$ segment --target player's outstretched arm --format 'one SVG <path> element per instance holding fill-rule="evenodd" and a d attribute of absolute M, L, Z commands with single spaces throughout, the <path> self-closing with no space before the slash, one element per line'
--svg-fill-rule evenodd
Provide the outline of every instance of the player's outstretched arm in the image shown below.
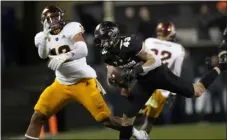
<path fill-rule="evenodd" d="M 145 62 L 142 64 L 137 65 L 132 69 L 131 69 L 124 71 L 123 75 L 126 81 L 131 82 L 137 75 L 142 73 L 146 73 L 160 66 L 161 66 L 162 63 L 160 58 L 154 54 L 151 50 L 147 49 L 146 48 L 142 42 L 138 41 L 138 43 L 134 43 L 136 42 L 135 40 L 132 44 L 133 47 L 131 52 L 132 54 L 137 56 L 138 57 Z"/>
<path fill-rule="evenodd" d="M 142 65 L 137 67 L 138 71 L 138 73 L 146 72 L 150 72 L 149 71 L 154 69 L 161 65 L 161 59 L 155 56 L 152 51 L 145 49 L 144 45 L 138 54 L 137 52 L 137 56 L 146 62 Z"/>
<path fill-rule="evenodd" d="M 215 67 L 211 70 L 209 72 L 205 73 L 201 79 L 199 83 L 194 84 L 194 88 L 196 93 L 194 93 L 198 96 L 202 95 L 203 92 L 211 85 L 218 75 L 220 75 L 220 73 L 227 70 L 227 26 L 223 34 L 224 39 L 219 47 L 219 51 L 218 55 L 219 59 L 219 65 Z"/>

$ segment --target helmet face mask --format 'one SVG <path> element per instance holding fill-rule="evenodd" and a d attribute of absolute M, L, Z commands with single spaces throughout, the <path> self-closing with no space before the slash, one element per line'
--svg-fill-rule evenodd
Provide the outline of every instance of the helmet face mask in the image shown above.
<path fill-rule="evenodd" d="M 101 40 L 101 47 L 104 48 L 111 48 L 113 45 L 113 41 L 112 41 L 108 39 L 103 39 L 105 40 Z"/>
<path fill-rule="evenodd" d="M 47 21 L 49 24 L 51 28 L 52 29 L 56 29 L 61 27 L 62 15 L 61 17 L 60 13 L 53 13 L 55 14 L 51 14 L 46 17 Z"/>
<path fill-rule="evenodd" d="M 105 49 L 113 48 L 118 41 L 119 39 L 119 30 L 117 24 L 113 23 L 115 22 L 106 21 L 104 22 L 103 22 L 98 25 L 97 26 L 95 30 L 94 35 L 96 40 L 99 40 L 97 46 L 98 46 Z"/>
<path fill-rule="evenodd" d="M 47 21 L 50 26 L 52 32 L 56 31 L 54 30 L 58 30 L 60 29 L 64 26 L 65 22 L 63 18 L 64 14 L 64 13 L 60 8 L 53 6 L 50 6 L 46 7 L 43 11 L 41 15 L 41 23 L 43 24 L 46 19 Z"/>
<path fill-rule="evenodd" d="M 174 25 L 170 22 L 162 22 L 158 24 L 156 28 L 156 32 L 157 38 L 161 40 L 174 41 L 176 40 L 176 33 Z"/>

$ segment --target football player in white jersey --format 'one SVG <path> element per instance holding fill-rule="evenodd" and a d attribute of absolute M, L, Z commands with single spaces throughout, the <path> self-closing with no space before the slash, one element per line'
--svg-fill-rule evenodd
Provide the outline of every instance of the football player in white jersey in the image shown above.
<path fill-rule="evenodd" d="M 75 100 L 82 104 L 92 115 L 96 121 L 101 122 L 107 126 L 114 129 L 119 130 L 121 127 L 121 119 L 117 117 L 113 117 L 108 107 L 103 98 L 101 93 L 106 93 L 102 87 L 96 79 L 96 72 L 86 62 L 86 57 L 88 53 L 87 46 L 83 38 L 82 34 L 84 31 L 83 27 L 80 23 L 76 22 L 72 22 L 66 23 L 63 18 L 64 12 L 60 8 L 53 6 L 47 6 L 43 11 L 41 15 L 41 21 L 44 27 L 43 31 L 36 34 L 35 39 L 35 45 L 38 49 L 39 56 L 43 59 L 50 58 L 48 65 L 48 67 L 55 71 L 56 77 L 55 81 L 48 87 L 44 90 L 34 108 L 34 112 L 31 119 L 30 124 L 25 135 L 25 139 L 39 139 L 40 131 L 45 119 L 47 119 L 51 116 L 56 113 L 67 103 L 71 100 Z"/>
<path fill-rule="evenodd" d="M 157 38 L 147 38 L 144 43 L 146 47 L 146 49 L 152 50 L 155 54 L 161 58 L 163 64 L 166 64 L 171 71 L 176 75 L 180 77 L 181 73 L 182 66 L 185 55 L 185 53 L 184 49 L 181 44 L 176 43 L 176 32 L 175 27 L 173 23 L 166 21 L 168 22 L 162 22 L 157 25 L 156 30 Z M 170 104 L 172 104 L 173 100 L 171 102 L 171 99 L 175 99 L 173 96 L 177 94 L 173 93 L 170 93 L 172 92 L 160 89 L 157 89 L 152 95 L 146 103 L 146 107 L 145 108 L 141 113 L 145 113 L 146 117 L 144 124 L 141 129 L 145 130 L 148 134 L 150 132 L 152 128 L 152 124 L 162 111 L 167 98 L 171 96 Z"/>

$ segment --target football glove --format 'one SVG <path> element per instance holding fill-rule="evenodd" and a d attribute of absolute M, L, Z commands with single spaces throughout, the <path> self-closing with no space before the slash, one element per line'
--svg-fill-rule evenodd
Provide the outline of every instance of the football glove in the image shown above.
<path fill-rule="evenodd" d="M 128 69 L 124 70 L 122 75 L 123 75 L 125 80 L 130 83 L 131 82 L 135 79 L 136 79 L 137 75 L 143 72 L 143 69 L 141 65 L 138 65 L 136 66 L 132 69 Z"/>
<path fill-rule="evenodd" d="M 125 80 L 126 81 L 130 83 L 131 82 L 135 79 L 137 75 L 134 69 L 128 69 L 123 71 L 123 76 Z"/>
<path fill-rule="evenodd" d="M 55 71 L 55 70 L 59 69 L 60 66 L 67 60 L 68 60 L 69 56 L 66 54 L 62 54 L 58 55 L 49 55 L 50 60 L 48 64 L 48 67 L 53 70 Z"/>
<path fill-rule="evenodd" d="M 206 57 L 205 59 L 205 63 L 208 69 L 212 69 L 213 67 L 211 63 L 211 58 L 210 57 Z"/>

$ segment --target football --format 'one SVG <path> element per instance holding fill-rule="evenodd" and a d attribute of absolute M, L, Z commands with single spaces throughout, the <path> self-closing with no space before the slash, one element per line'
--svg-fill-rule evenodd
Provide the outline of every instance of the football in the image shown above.
<path fill-rule="evenodd" d="M 111 77 L 117 81 L 119 82 L 124 80 L 123 76 L 122 75 L 122 70 L 118 68 L 114 68 L 113 72 L 111 73 Z"/>
<path fill-rule="evenodd" d="M 127 87 L 127 83 L 124 82 L 124 77 L 122 75 L 122 70 L 118 68 L 114 68 L 113 72 L 111 74 L 111 78 L 115 80 L 117 85 L 119 86 L 117 87 L 125 88 L 123 87 Z"/>

